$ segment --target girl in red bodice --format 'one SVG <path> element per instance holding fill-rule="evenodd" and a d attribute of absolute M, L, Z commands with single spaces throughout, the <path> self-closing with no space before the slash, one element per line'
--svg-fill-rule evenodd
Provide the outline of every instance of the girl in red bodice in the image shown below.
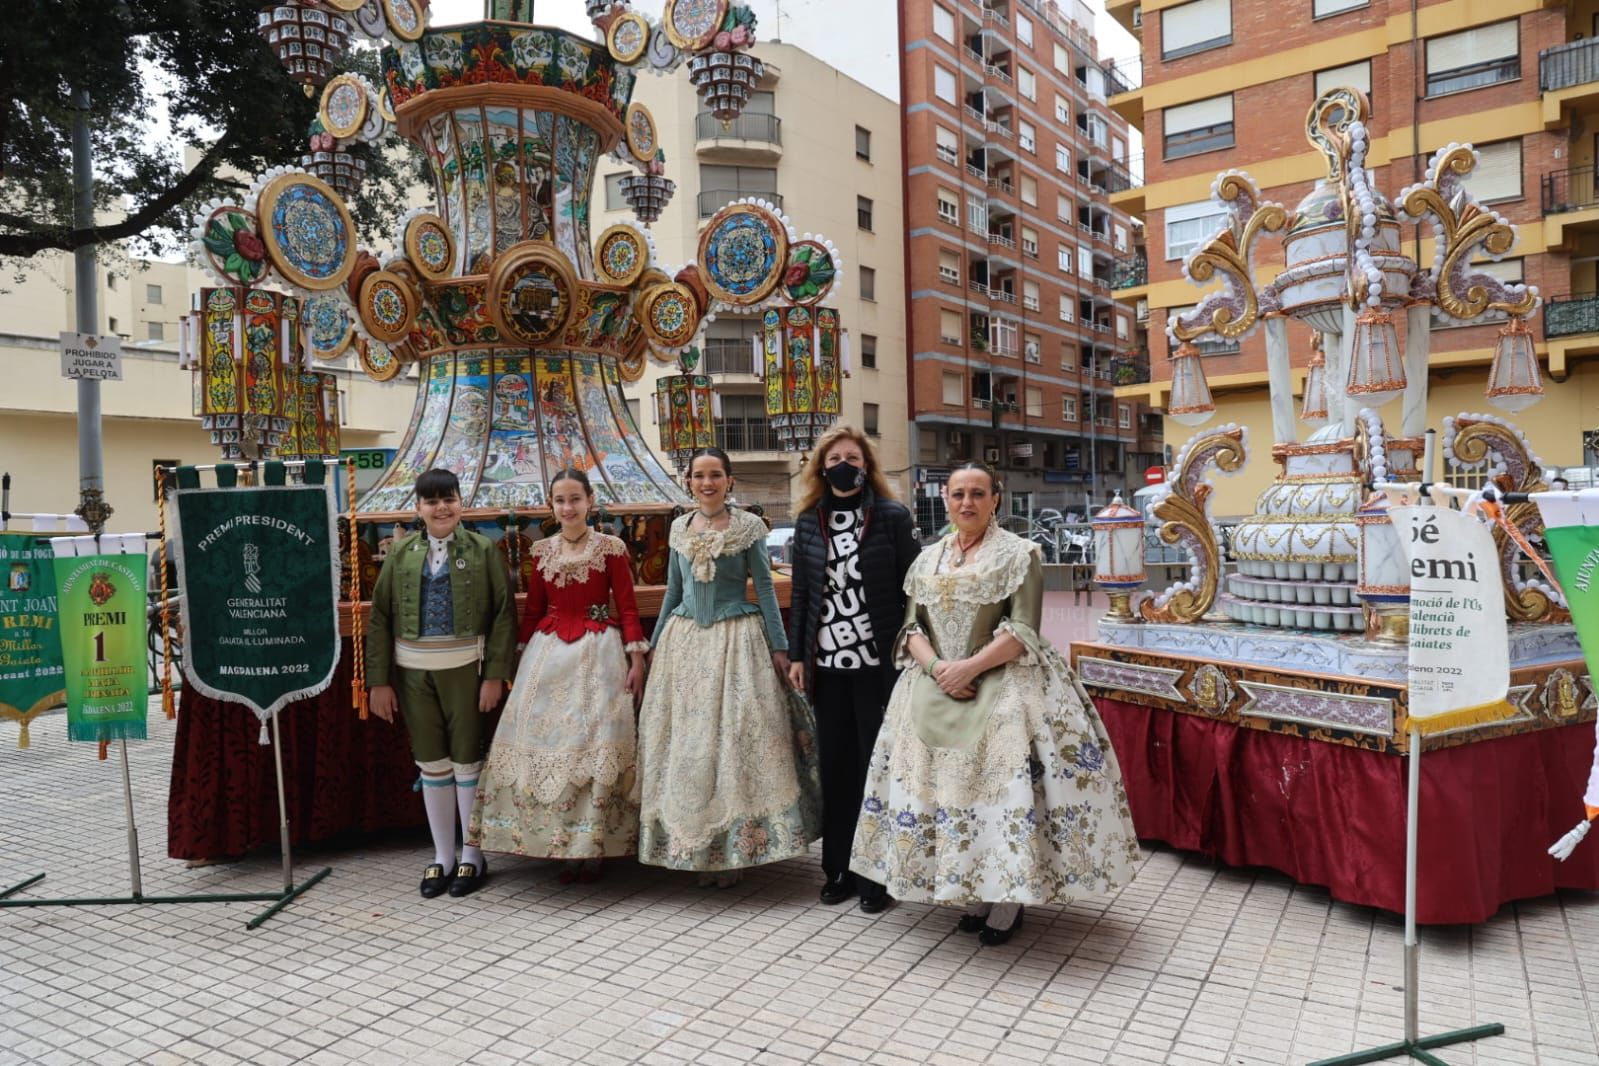
<path fill-rule="evenodd" d="M 562 881 L 594 879 L 603 857 L 635 853 L 639 816 L 634 706 L 644 687 L 646 642 L 640 624 L 625 543 L 587 526 L 593 495 L 586 473 L 566 468 L 551 482 L 549 498 L 561 530 L 533 545 L 534 572 L 519 635 L 525 646 L 507 704 L 482 772 L 470 834 L 483 850 L 532 857 L 583 860 L 562 873 Z"/>

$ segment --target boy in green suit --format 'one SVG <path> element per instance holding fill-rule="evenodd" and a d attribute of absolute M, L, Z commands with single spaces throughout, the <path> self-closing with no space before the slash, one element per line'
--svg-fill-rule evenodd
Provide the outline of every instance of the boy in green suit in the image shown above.
<path fill-rule="evenodd" d="M 457 865 L 455 847 L 457 820 L 465 834 L 474 802 L 483 746 L 482 716 L 497 707 L 513 668 L 516 634 L 515 604 L 505 563 L 489 539 L 459 527 L 462 504 L 457 476 L 436 468 L 416 479 L 417 510 L 426 529 L 393 542 L 374 588 L 366 648 L 371 712 L 390 723 L 397 707 L 406 723 L 415 760 L 421 772 L 423 799 L 435 848 L 434 862 L 425 868 L 420 888 L 423 898 L 466 895 L 480 887 L 488 868 L 480 849 L 464 844 Z"/>

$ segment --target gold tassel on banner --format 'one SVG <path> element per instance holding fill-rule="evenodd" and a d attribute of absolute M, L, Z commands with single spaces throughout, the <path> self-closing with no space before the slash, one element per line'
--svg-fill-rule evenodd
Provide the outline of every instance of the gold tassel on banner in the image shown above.
<path fill-rule="evenodd" d="M 347 532 L 349 543 L 349 556 L 350 576 L 348 591 L 351 609 L 352 662 L 352 704 L 357 711 L 359 720 L 368 719 L 368 704 L 365 678 L 363 621 L 360 606 L 361 579 L 358 534 L 356 522 L 356 465 L 353 457 L 347 460 L 347 499 L 348 507 Z"/>
<path fill-rule="evenodd" d="M 176 714 L 171 672 L 172 657 L 171 650 L 168 566 L 169 554 L 165 507 L 165 468 L 157 465 L 158 516 L 160 537 L 160 569 L 159 573 L 160 607 L 160 619 L 162 646 L 162 710 L 167 721 L 175 720 Z"/>

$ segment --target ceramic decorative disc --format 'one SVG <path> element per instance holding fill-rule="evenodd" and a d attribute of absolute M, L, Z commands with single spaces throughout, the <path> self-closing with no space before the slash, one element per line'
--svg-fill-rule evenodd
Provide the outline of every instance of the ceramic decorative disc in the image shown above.
<path fill-rule="evenodd" d="M 259 231 L 259 223 L 255 214 L 237 205 L 224 204 L 213 211 L 202 224 L 200 241 L 211 270 L 226 284 L 254 285 L 265 279 L 271 268 Z"/>
<path fill-rule="evenodd" d="M 788 244 L 785 223 L 770 211 L 752 204 L 732 204 L 721 209 L 706 223 L 700 238 L 698 259 L 702 281 L 712 297 L 735 306 L 753 306 L 770 295 L 779 282 L 788 263 Z"/>
<path fill-rule="evenodd" d="M 339 358 L 351 344 L 353 329 L 343 300 L 333 293 L 318 293 L 308 298 L 303 305 L 306 332 L 311 356 L 321 362 Z"/>
<path fill-rule="evenodd" d="M 624 120 L 625 135 L 629 149 L 636 160 L 645 163 L 653 161 L 659 144 L 655 122 L 649 110 L 643 104 L 633 103 L 628 106 Z"/>
<path fill-rule="evenodd" d="M 783 292 L 787 300 L 795 304 L 808 305 L 817 303 L 824 299 L 832 288 L 837 271 L 835 261 L 825 245 L 815 240 L 801 240 L 790 245 L 787 268 L 782 281 Z"/>
<path fill-rule="evenodd" d="M 322 92 L 319 111 L 319 116 L 326 131 L 334 137 L 341 140 L 355 135 L 361 128 L 367 117 L 368 101 L 364 85 L 354 74 L 341 74 L 329 80 Z"/>
<path fill-rule="evenodd" d="M 641 342 L 630 352 L 618 359 L 617 367 L 621 380 L 626 383 L 631 383 L 641 379 L 647 366 L 646 352 L 648 345 Z"/>
<path fill-rule="evenodd" d="M 407 224 L 404 233 L 404 254 L 423 277 L 429 280 L 440 280 L 451 275 L 454 262 L 453 237 L 442 219 L 432 213 L 414 216 Z"/>
<path fill-rule="evenodd" d="M 365 4 L 367 0 L 325 0 L 328 5 L 339 11 L 346 13 L 351 13 L 355 12 Z"/>
<path fill-rule="evenodd" d="M 388 86 L 384 84 L 381 88 L 378 95 L 376 109 L 386 122 L 393 123 L 397 121 L 390 98 Z"/>
<path fill-rule="evenodd" d="M 487 296 L 490 316 L 506 338 L 532 345 L 542 345 L 560 333 L 571 314 L 576 287 L 575 276 L 565 256 L 549 244 L 523 241 L 497 259 L 490 274 Z"/>
<path fill-rule="evenodd" d="M 662 19 L 662 25 L 674 45 L 685 51 L 698 51 L 709 45 L 722 26 L 728 14 L 729 0 L 667 0 Z"/>
<path fill-rule="evenodd" d="M 362 368 L 369 376 L 378 381 L 383 382 L 391 380 L 399 374 L 403 368 L 403 363 L 385 345 L 374 343 L 361 345 L 359 356 Z"/>
<path fill-rule="evenodd" d="M 608 229 L 602 234 L 596 244 L 595 266 L 602 275 L 601 280 L 617 285 L 630 286 L 643 272 L 648 262 L 648 247 L 642 234 L 631 225 L 619 224 Z"/>
<path fill-rule="evenodd" d="M 687 344 L 697 332 L 700 318 L 693 294 L 687 287 L 674 282 L 654 287 L 645 293 L 642 304 L 642 325 L 651 341 L 661 347 L 674 348 Z"/>
<path fill-rule="evenodd" d="M 622 64 L 630 65 L 638 61 L 644 54 L 650 43 L 651 30 L 647 20 L 640 13 L 629 11 L 614 18 L 607 32 L 607 47 L 613 59 Z"/>
<path fill-rule="evenodd" d="M 652 32 L 647 52 L 647 61 L 652 69 L 659 72 L 671 70 L 681 61 L 682 53 L 672 42 L 663 27 L 658 27 Z"/>
<path fill-rule="evenodd" d="M 414 42 L 422 36 L 425 25 L 423 13 L 418 0 L 381 0 L 384 14 L 389 30 L 397 37 L 405 41 Z"/>
<path fill-rule="evenodd" d="M 382 39 L 386 30 L 386 22 L 383 12 L 381 0 L 365 0 L 355 12 L 354 18 L 361 31 L 371 38 Z"/>
<path fill-rule="evenodd" d="M 341 198 L 321 179 L 298 171 L 273 178 L 260 192 L 256 209 L 263 224 L 261 235 L 265 250 L 275 269 L 292 284 L 314 291 L 332 289 L 343 283 L 354 265 L 356 251 L 353 222 Z"/>
<path fill-rule="evenodd" d="M 385 344 L 402 340 L 415 324 L 418 305 L 416 296 L 400 277 L 390 272 L 379 270 L 368 275 L 361 285 L 358 310 L 363 326 L 374 339 Z"/>

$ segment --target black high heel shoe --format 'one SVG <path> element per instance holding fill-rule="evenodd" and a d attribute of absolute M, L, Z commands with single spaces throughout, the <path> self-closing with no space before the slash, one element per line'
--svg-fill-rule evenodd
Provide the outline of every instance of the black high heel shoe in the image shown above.
<path fill-rule="evenodd" d="M 1006 929 L 996 929 L 985 924 L 979 932 L 979 942 L 985 946 L 1000 946 L 1009 941 L 1016 931 L 1020 929 L 1023 923 L 1025 908 L 1019 908 L 1014 920 Z"/>

